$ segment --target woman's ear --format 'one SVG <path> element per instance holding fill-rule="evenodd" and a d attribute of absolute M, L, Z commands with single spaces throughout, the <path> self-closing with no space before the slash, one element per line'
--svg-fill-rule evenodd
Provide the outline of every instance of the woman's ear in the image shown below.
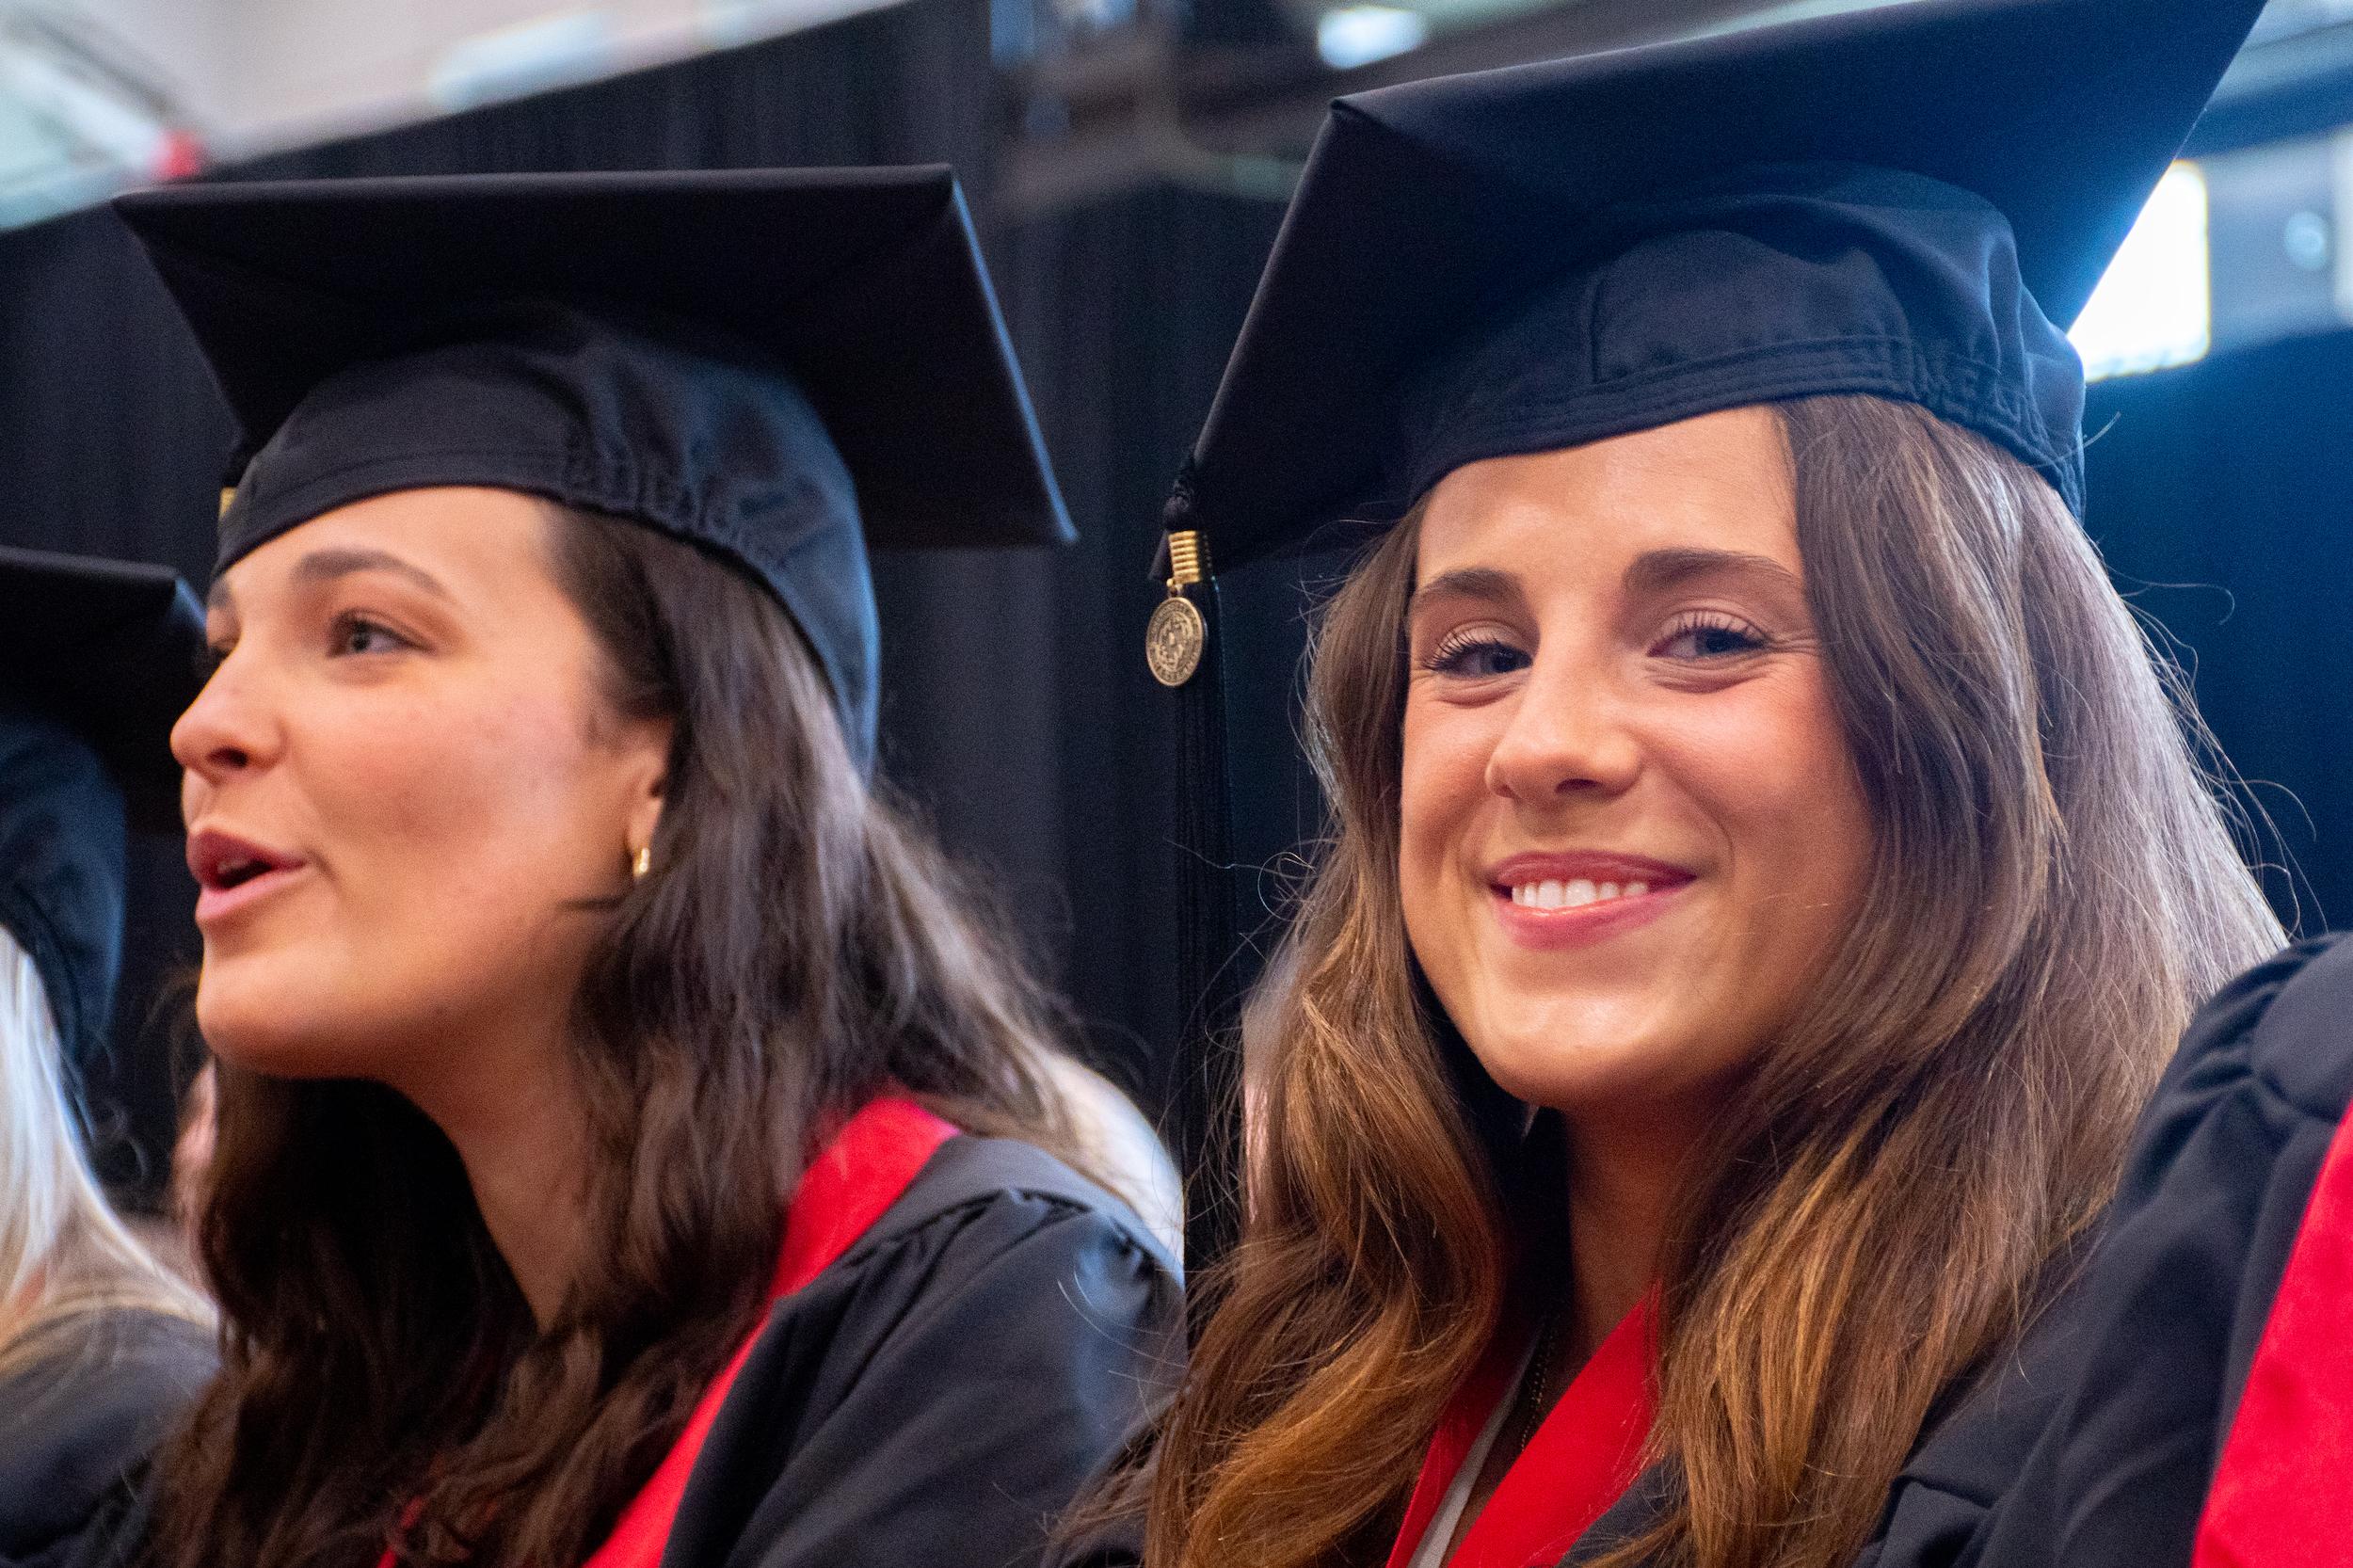
<path fill-rule="evenodd" d="M 629 760 L 623 780 L 627 792 L 626 845 L 632 857 L 652 845 L 666 794 L 674 724 L 667 718 L 634 724 L 628 744 Z"/>

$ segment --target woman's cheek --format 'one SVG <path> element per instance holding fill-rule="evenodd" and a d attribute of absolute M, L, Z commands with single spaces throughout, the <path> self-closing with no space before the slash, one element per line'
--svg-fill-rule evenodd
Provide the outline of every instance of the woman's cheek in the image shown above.
<path fill-rule="evenodd" d="M 1834 709 L 1814 664 L 1774 680 L 1721 694 L 1661 747 L 1670 766 L 1727 840 L 1751 918 L 1773 933 L 1780 960 L 1767 967 L 1811 975 L 1858 903 L 1874 833 Z"/>
<path fill-rule="evenodd" d="M 1465 712 L 1433 701 L 1417 703 L 1410 698 L 1402 734 L 1401 780 L 1401 852 L 1409 863 L 1434 857 L 1442 852 L 1444 839 L 1460 828 L 1462 818 L 1482 792 L 1483 769 L 1478 754 L 1478 736 Z"/>
<path fill-rule="evenodd" d="M 1465 868 L 1480 859 L 1477 836 L 1493 797 L 1485 785 L 1486 764 L 1496 727 L 1496 708 L 1471 708 L 1433 701 L 1417 707 L 1409 696 L 1401 776 L 1400 900 L 1409 943 L 1427 974 L 1444 992 L 1467 962 L 1474 923 L 1468 907 L 1470 877 Z"/>

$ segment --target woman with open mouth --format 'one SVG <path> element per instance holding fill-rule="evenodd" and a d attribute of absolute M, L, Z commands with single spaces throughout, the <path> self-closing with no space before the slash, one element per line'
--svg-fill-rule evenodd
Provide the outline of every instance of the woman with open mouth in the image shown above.
<path fill-rule="evenodd" d="M 2282 940 L 2185 736 L 2201 734 L 2081 530 L 2083 365 L 2062 333 L 2254 22 L 2254 0 L 1921 0 L 1688 42 L 1392 88 L 1340 101 L 1311 160 L 1170 515 L 1171 595 L 1153 634 L 1155 673 L 1205 702 L 1203 577 L 1361 521 L 1374 536 L 1323 614 L 1310 658 L 1307 735 L 1333 816 L 1284 949 L 1248 1011 L 1244 1212 L 1177 1400 L 1079 1559 L 1174 1568 L 1808 1567 L 1960 1561 L 2069 1379 L 2054 1309 L 2114 1190 L 2132 1124 L 2197 1005 Z"/>
<path fill-rule="evenodd" d="M 1051 544 L 1067 532 L 952 176 L 912 169 L 398 181 L 153 191 L 123 209 L 204 346 L 251 454 L 225 502 L 208 630 L 218 664 L 174 730 L 204 953 L 195 1016 L 218 1064 L 216 1142 L 197 1231 L 225 1322 L 223 1372 L 160 1464 L 154 1558 L 188 1568 L 344 1564 L 1018 1563 L 1151 1395 L 1176 1266 L 1128 1206 L 1072 1168 L 1110 1163 L 1097 1090 L 1063 1056 L 1047 1003 L 925 838 L 874 789 L 877 628 L 866 544 Z"/>

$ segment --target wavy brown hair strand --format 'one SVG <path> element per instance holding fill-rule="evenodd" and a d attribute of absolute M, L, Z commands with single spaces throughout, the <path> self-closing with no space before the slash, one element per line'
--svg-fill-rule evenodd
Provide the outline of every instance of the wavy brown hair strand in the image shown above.
<path fill-rule="evenodd" d="M 1310 674 L 1308 748 L 1334 816 L 1332 839 L 1305 895 L 1286 953 L 1296 979 L 1271 997 L 1261 1026 L 1280 1047 L 1254 1066 L 1247 1226 L 1234 1256 L 1207 1286 L 1218 1298 L 1160 1446 L 1150 1512 L 1151 1562 L 1176 1565 L 1246 1562 L 1267 1568 L 1376 1559 L 1430 1428 L 1501 1310 L 1505 1227 L 1500 1192 L 1433 1036 L 1397 904 L 1399 745 L 1407 661 L 1399 620 L 1413 582 L 1413 529 L 1395 532 L 1344 584 L 1324 613 Z"/>
<path fill-rule="evenodd" d="M 1609 1568 L 1833 1568 L 1867 1538 L 1893 1480 L 1942 1402 L 2021 1333 L 2106 1204 L 2131 1123 L 2197 1002 L 2282 937 L 2232 842 L 2230 820 L 2201 765 L 2207 737 L 2050 486 L 2009 456 L 1908 404 L 1826 396 L 1779 406 L 1797 484 L 1800 544 L 1836 707 L 1876 836 L 1862 907 L 1803 1010 L 1755 1067 L 1691 1173 L 1668 1247 L 1654 1451 L 1671 1504 L 1653 1528 L 1608 1556 Z M 1311 655 L 1308 732 L 1334 821 L 1282 961 L 1251 1011 L 1266 1036 L 1254 1074 L 1250 1220 L 1155 1462 L 1147 1555 L 1154 1568 L 1341 1568 L 1380 1562 L 1441 1407 L 1496 1331 L 1517 1245 L 1543 1253 L 1543 1193 L 1474 1109 L 1486 1085 L 1421 988 L 1405 944 L 1396 872 L 1404 617 L 1417 540 L 1410 520 L 1377 547 L 1330 604 Z"/>
<path fill-rule="evenodd" d="M 1070 1132 L 1039 1067 L 1059 1041 L 1059 1015 L 977 911 L 974 893 L 901 812 L 867 786 L 852 762 L 812 654 L 766 592 L 698 549 L 631 522 L 550 509 L 552 567 L 602 649 L 608 714 L 671 719 L 674 738 L 651 872 L 615 903 L 574 1003 L 572 1039 L 593 1148 L 584 1272 L 541 1332 L 484 1227 L 455 1150 L 433 1124 L 392 1091 L 365 1083 L 278 1081 L 221 1065 L 218 1150 L 200 1227 L 201 1258 L 225 1310 L 225 1370 L 166 1454 L 160 1553 L 175 1568 L 315 1568 L 373 1559 L 391 1542 L 409 1564 L 540 1565 L 583 1560 L 674 1439 L 695 1400 L 759 1315 L 780 1237 L 782 1206 L 818 1141 L 866 1098 L 903 1089 L 965 1128 L 1067 1149 Z"/>

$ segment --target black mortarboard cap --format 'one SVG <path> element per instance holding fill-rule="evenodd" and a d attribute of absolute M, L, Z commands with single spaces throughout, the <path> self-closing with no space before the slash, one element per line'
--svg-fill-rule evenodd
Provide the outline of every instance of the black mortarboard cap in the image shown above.
<path fill-rule="evenodd" d="M 2001 444 L 2039 470 L 2081 515 L 2083 367 L 2060 328 L 2076 317 L 2254 24 L 2262 0 L 1909 0 L 1655 46 L 1414 83 L 1337 100 L 1308 161 L 1212 407 L 1167 506 L 1160 566 L 1171 586 L 1146 637 L 1153 673 L 1182 690 L 1179 958 L 1208 1045 L 1188 1065 L 1179 1120 L 1191 1181 L 1187 1268 L 1211 1264 L 1234 1230 L 1241 909 L 1234 870 L 1237 803 L 1229 772 L 1213 574 L 1315 539 L 1331 524 L 1395 522 L 1452 468 L 1487 456 L 1566 448 L 1729 408 L 1825 393 L 1866 393 L 1912 401 Z"/>
<path fill-rule="evenodd" d="M 104 1039 L 121 952 L 127 809 L 142 828 L 176 828 L 179 771 L 168 748 L 169 730 L 202 684 L 203 615 L 188 586 L 165 568 L 0 548 L 0 923 L 33 960 L 71 1064 L 84 1063 Z"/>
<path fill-rule="evenodd" d="M 418 178 L 184 186 L 132 194 L 117 203 L 192 327 L 244 435 L 221 526 L 220 566 L 331 507 L 395 489 L 456 484 L 509 488 L 644 523 L 721 552 L 776 594 L 824 667 L 855 754 L 870 760 L 875 723 L 876 625 L 866 548 L 1061 543 L 1071 534 L 952 171 L 941 168 Z"/>
<path fill-rule="evenodd" d="M 2252 25 L 2261 0 L 1914 0 L 1688 41 L 1408 84 L 1337 100 L 1308 164 L 1213 408 L 1170 509 L 1170 528 L 1198 530 L 1216 568 L 1236 565 L 1341 519 L 1393 521 L 1451 468 L 1479 457 L 1565 447 L 1740 404 L 1849 391 L 1907 399 L 1990 437 L 2041 470 L 2080 513 L 2082 369 L 2059 328 L 2073 321 Z"/>

